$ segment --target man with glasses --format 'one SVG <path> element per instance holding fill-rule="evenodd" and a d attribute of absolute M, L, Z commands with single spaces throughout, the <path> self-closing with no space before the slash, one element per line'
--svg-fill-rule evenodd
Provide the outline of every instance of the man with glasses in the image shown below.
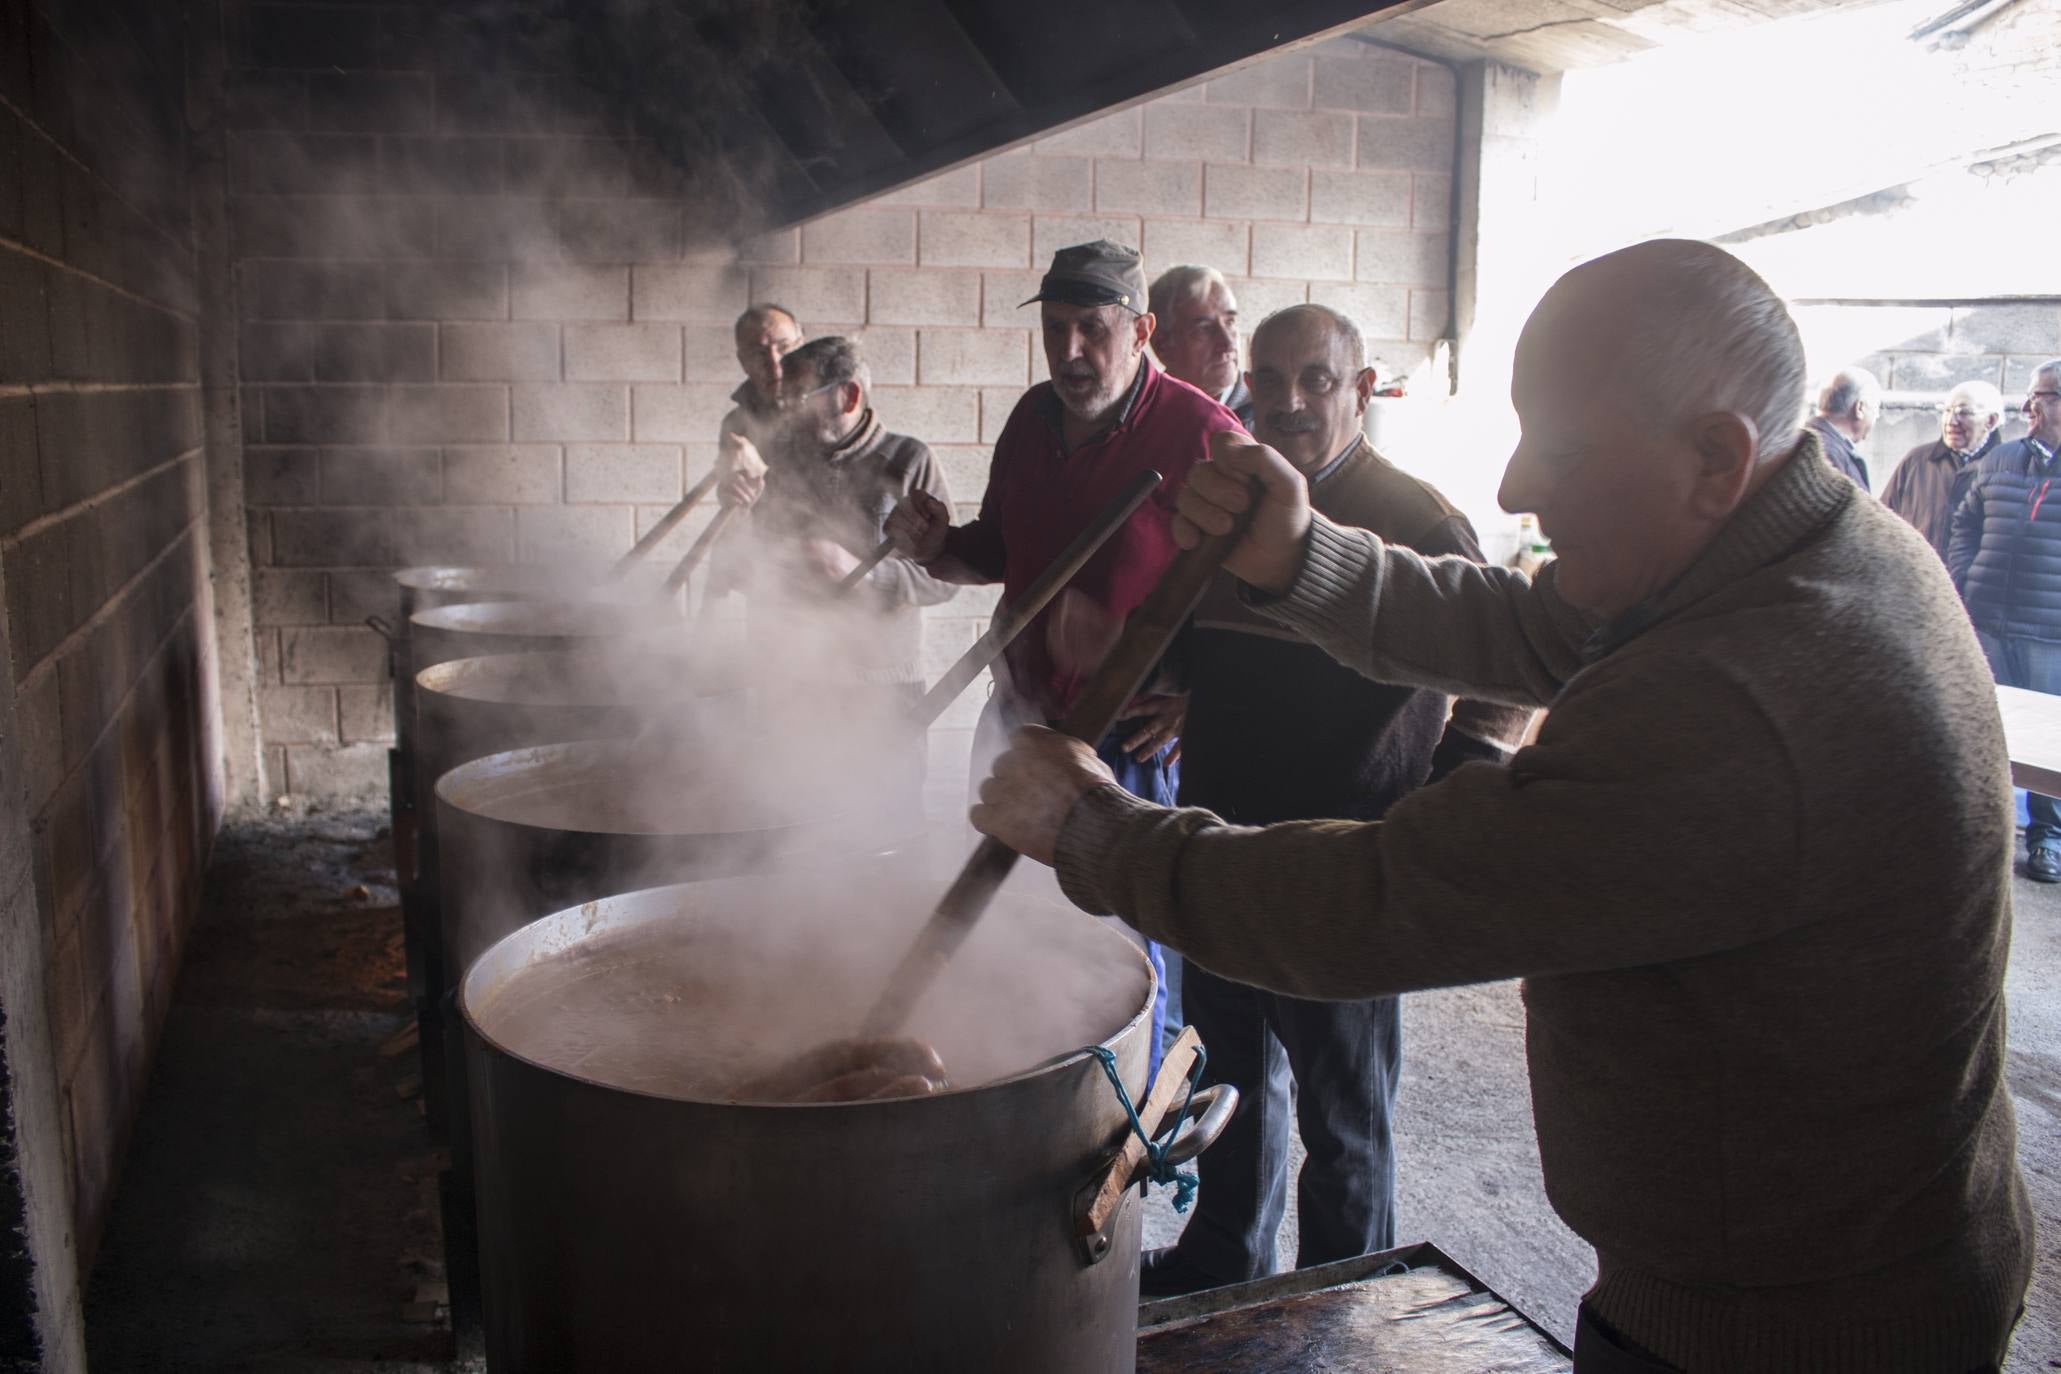
<path fill-rule="evenodd" d="M 905 738 L 904 717 L 924 695 L 922 610 L 950 599 L 958 589 L 905 557 L 887 557 L 846 592 L 839 586 L 881 540 L 886 519 L 900 502 L 917 491 L 949 508 L 951 497 L 942 468 L 922 440 L 888 431 L 873 409 L 871 371 L 856 340 L 832 335 L 801 344 L 775 363 L 780 367 L 778 427 L 768 436 L 767 462 L 761 469 L 733 471 L 720 493 L 723 504 L 749 510 L 748 537 L 731 541 L 742 564 L 754 638 L 769 655 L 786 662 L 804 694 L 832 683 L 838 694 L 838 725 L 855 748 L 876 743 L 889 745 L 889 766 L 909 785 L 904 800 L 919 807 L 925 757 L 921 738 Z"/>
<path fill-rule="evenodd" d="M 2036 369 L 2023 406 L 2030 428 L 2024 439 L 1998 444 L 1980 463 L 1953 515 L 1947 563 L 1998 683 L 2061 695 L 2061 488 L 2061 465 L 2055 458 L 2061 443 L 2061 358 Z M 2030 794 L 2026 875 L 2041 883 L 2061 882 L 2061 805 L 2052 797 Z"/>
<path fill-rule="evenodd" d="M 1940 439 L 1916 446 L 1900 462 L 1881 495 L 1883 503 L 1924 535 L 1943 561 L 1947 557 L 1952 515 L 1973 477 L 1976 463 L 1998 443 L 2002 414 L 2001 395 L 1996 387 L 1983 381 L 1966 381 L 1951 389 L 1942 408 Z"/>

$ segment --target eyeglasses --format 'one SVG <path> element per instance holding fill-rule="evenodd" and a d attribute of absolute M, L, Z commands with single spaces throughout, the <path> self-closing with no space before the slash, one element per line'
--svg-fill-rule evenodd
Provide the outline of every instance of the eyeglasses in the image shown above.
<path fill-rule="evenodd" d="M 2061 390 L 2049 389 L 2041 389 L 2027 393 L 2026 404 L 2038 399 L 2054 399 L 2061 398 Z"/>
<path fill-rule="evenodd" d="M 1976 418 L 1982 413 L 1975 408 L 1967 405 L 1957 405 L 1950 407 L 1942 406 L 1938 408 L 1941 414 L 1953 418 L 1964 420 L 1971 420 Z"/>
<path fill-rule="evenodd" d="M 792 394 L 786 398 L 790 403 L 804 401 L 842 386 L 843 382 L 831 382 L 820 385 L 809 390 Z"/>

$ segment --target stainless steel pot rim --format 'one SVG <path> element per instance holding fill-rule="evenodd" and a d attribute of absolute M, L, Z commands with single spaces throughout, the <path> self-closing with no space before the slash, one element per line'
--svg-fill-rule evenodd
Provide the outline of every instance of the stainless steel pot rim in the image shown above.
<path fill-rule="evenodd" d="M 619 708 L 626 710 L 744 689 L 746 682 L 724 680 L 717 668 L 704 669 L 684 655 L 671 655 L 679 662 L 664 666 L 657 661 L 668 656 L 661 650 L 654 658 L 652 667 L 665 667 L 665 690 L 646 693 L 606 692 L 607 685 L 618 680 L 595 663 L 590 652 L 553 649 L 451 659 L 416 672 L 415 685 L 422 693 L 464 701 L 516 706 Z M 563 690 L 524 692 L 510 685 L 533 679 L 541 686 L 559 685 Z"/>
<path fill-rule="evenodd" d="M 395 583 L 413 590 L 444 591 L 519 591 L 547 589 L 564 576 L 545 566 L 529 564 L 500 564 L 496 565 L 425 565 L 398 570 L 393 575 Z"/>
<path fill-rule="evenodd" d="M 498 940 L 476 959 L 458 984 L 457 1003 L 464 1025 L 488 1047 L 539 1072 L 596 1089 L 660 1103 L 761 1112 L 821 1112 L 855 1110 L 886 1111 L 922 1111 L 929 1105 L 1015 1084 L 1084 1065 L 1091 1066 L 1099 1080 L 1102 1071 L 1093 1050 L 1110 1047 L 1135 1028 L 1150 1034 L 1150 1016 L 1157 993 L 1157 976 L 1145 954 L 1123 936 L 1105 928 L 1104 933 L 1144 966 L 1146 993 L 1142 1007 L 1095 1046 L 1084 1045 L 1040 1060 L 1013 1074 L 921 1097 L 820 1103 L 760 1102 L 682 1097 L 626 1087 L 578 1073 L 529 1057 L 488 1033 L 472 1012 L 472 992 L 475 979 L 493 962 L 496 950 L 514 940 L 538 938 L 533 932 L 554 921 L 570 921 L 593 908 L 597 915 L 602 904 L 659 900 L 664 894 L 694 889 L 704 884 L 691 882 L 648 888 L 596 899 L 547 915 Z"/>
<path fill-rule="evenodd" d="M 818 832 L 822 827 L 865 820 L 863 813 L 849 810 L 820 811 L 777 824 L 736 825 L 719 823 L 688 829 L 650 827 L 633 829 L 582 824 L 577 817 L 546 823 L 508 817 L 495 800 L 523 796 L 546 787 L 567 788 L 587 782 L 589 777 L 570 771 L 578 768 L 597 775 L 614 755 L 621 755 L 620 768 L 629 770 L 637 761 L 633 755 L 638 741 L 613 738 L 534 745 L 475 758 L 448 770 L 434 784 L 435 797 L 455 809 L 517 830 L 642 837 L 686 836 L 769 837 Z M 503 785 L 487 798 L 460 796 L 465 789 L 485 790 L 495 783 Z"/>
<path fill-rule="evenodd" d="M 675 605 L 653 601 L 552 600 L 463 602 L 417 611 L 410 618 L 412 628 L 474 635 L 522 638 L 553 637 L 593 640 L 689 628 Z"/>

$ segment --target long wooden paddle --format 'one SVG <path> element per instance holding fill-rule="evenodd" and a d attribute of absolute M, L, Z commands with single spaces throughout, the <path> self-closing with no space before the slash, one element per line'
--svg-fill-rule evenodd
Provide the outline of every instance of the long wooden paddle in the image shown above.
<path fill-rule="evenodd" d="M 1115 726 L 1124 707 L 1132 700 L 1202 596 L 1244 530 L 1247 518 L 1241 518 L 1224 534 L 1206 537 L 1198 546 L 1175 556 L 1148 597 L 1130 614 L 1119 640 L 1092 676 L 1058 727 L 1061 733 L 1094 746 Z M 862 1024 L 860 1039 L 877 1040 L 895 1037 L 918 1002 L 983 915 L 1019 855 L 991 836 L 981 841 L 891 975 L 887 987 Z"/>
<path fill-rule="evenodd" d="M 666 512 L 640 540 L 611 567 L 604 580 L 613 582 L 626 575 L 683 520 L 693 507 L 701 501 L 718 481 L 719 469 L 713 467 L 709 473 L 686 492 L 682 499 Z"/>

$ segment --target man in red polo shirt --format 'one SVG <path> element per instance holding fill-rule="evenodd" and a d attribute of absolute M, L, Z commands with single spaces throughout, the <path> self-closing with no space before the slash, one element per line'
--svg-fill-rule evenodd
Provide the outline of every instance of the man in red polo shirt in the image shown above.
<path fill-rule="evenodd" d="M 1005 747 L 1009 732 L 1026 723 L 1052 724 L 1062 717 L 1133 611 L 1177 552 L 1170 532 L 1174 501 L 1191 467 L 1207 458 L 1210 434 L 1241 430 L 1236 417 L 1216 400 L 1155 368 L 1146 352 L 1154 328 L 1140 255 L 1133 248 L 1101 240 L 1059 250 L 1032 301 L 1040 303 L 1043 344 L 1052 381 L 1032 386 L 1016 404 L 996 444 L 980 514 L 968 525 L 951 526 L 949 507 L 923 492 L 912 493 L 890 518 L 886 529 L 936 577 L 966 584 L 1002 583 L 1004 601 L 1017 597 L 1137 472 L 1157 469 L 1164 481 L 1067 587 L 1013 642 L 996 670 L 996 689 L 977 734 L 976 761 Z M 1129 791 L 1155 804 L 1171 805 L 1175 791 L 1180 699 L 1141 698 L 1137 714 L 1099 743 L 1098 753 Z M 1153 1013 L 1156 1033 L 1167 1018 L 1164 960 L 1156 946 L 1147 946 L 1162 982 Z"/>

